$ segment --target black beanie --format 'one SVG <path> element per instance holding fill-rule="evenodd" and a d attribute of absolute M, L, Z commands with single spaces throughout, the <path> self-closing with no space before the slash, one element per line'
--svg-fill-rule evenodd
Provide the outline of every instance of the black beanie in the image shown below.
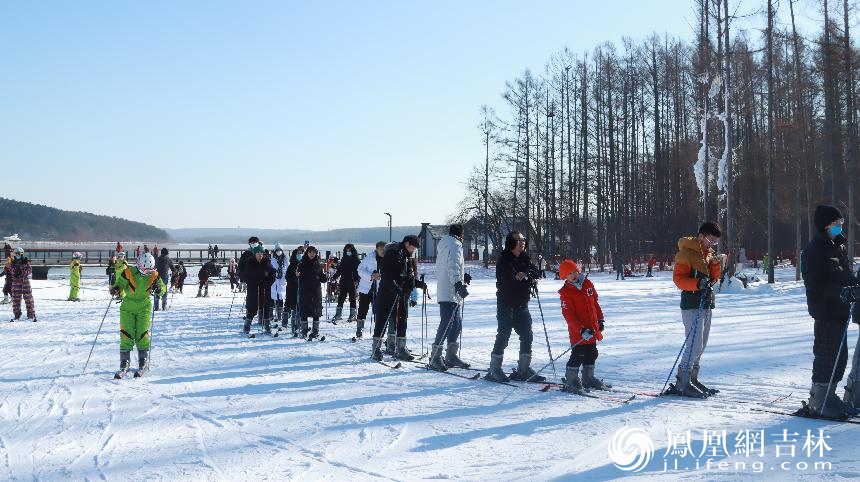
<path fill-rule="evenodd" d="M 815 208 L 814 219 L 815 225 L 819 232 L 823 232 L 828 225 L 837 220 L 843 218 L 842 214 L 837 207 L 827 205 L 820 205 Z"/>

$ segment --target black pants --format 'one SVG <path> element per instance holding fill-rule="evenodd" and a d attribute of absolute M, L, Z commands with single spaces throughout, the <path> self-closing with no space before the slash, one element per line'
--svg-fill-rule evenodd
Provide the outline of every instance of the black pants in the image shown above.
<path fill-rule="evenodd" d="M 441 345 L 446 339 L 448 343 L 457 342 L 462 329 L 462 314 L 460 304 L 452 302 L 439 302 L 440 310 L 440 321 L 434 341 L 434 345 Z"/>
<path fill-rule="evenodd" d="M 406 337 L 408 313 L 408 300 L 392 292 L 390 293 L 380 292 L 379 296 L 375 303 L 376 307 L 376 316 L 373 336 L 377 338 L 382 337 L 386 324 L 386 319 L 390 317 L 388 321 L 388 332 L 390 333 L 394 328 L 397 337 Z"/>
<path fill-rule="evenodd" d="M 257 286 L 249 285 L 246 295 L 246 318 L 251 319 L 258 314 L 258 312 L 261 308 L 267 311 L 267 317 L 271 313 L 270 309 L 274 306 L 274 302 L 269 295 L 269 290 L 264 285 Z"/>
<path fill-rule="evenodd" d="M 10 296 L 12 291 L 12 282 L 11 278 L 12 277 L 7 274 L 5 277 L 5 279 L 3 291 L 4 296 Z"/>
<path fill-rule="evenodd" d="M 357 319 L 366 320 L 368 312 L 373 300 L 373 296 L 372 291 L 368 293 L 359 293 L 359 298 Z"/>
<path fill-rule="evenodd" d="M 229 275 L 230 280 L 231 290 L 235 289 L 235 287 L 241 286 L 237 276 L 233 274 Z"/>
<path fill-rule="evenodd" d="M 573 348 L 570 358 L 567 364 L 568 367 L 573 367 L 578 368 L 582 365 L 594 365 L 598 356 L 598 350 L 595 344 L 582 345 L 580 344 Z"/>
<path fill-rule="evenodd" d="M 339 287 L 339 291 L 337 303 L 337 308 L 342 308 L 347 295 L 349 296 L 350 308 L 355 310 L 356 306 L 356 290 L 352 282 L 347 285 L 341 284 Z"/>
<path fill-rule="evenodd" d="M 832 373 L 834 385 L 842 379 L 846 368 L 847 360 L 847 343 L 843 338 L 844 333 L 848 320 L 841 321 L 816 319 L 814 325 L 814 340 L 813 351 L 814 355 L 812 383 L 828 383 Z M 835 374 L 833 371 L 835 365 Z"/>
<path fill-rule="evenodd" d="M 519 308 L 514 308 L 497 301 L 497 319 L 498 323 L 497 334 L 492 353 L 496 355 L 503 355 L 506 348 L 507 348 L 512 329 L 516 332 L 520 339 L 520 349 L 519 353 L 531 353 L 532 349 L 533 334 L 532 329 L 532 320 L 527 306 Z"/>

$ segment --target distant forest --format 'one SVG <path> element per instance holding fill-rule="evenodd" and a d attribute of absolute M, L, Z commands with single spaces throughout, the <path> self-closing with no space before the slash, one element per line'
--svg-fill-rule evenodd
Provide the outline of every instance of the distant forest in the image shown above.
<path fill-rule="evenodd" d="M 157 241 L 168 241 L 169 237 L 166 231 L 150 225 L 118 218 L 82 212 L 65 211 L 41 205 L 0 198 L 0 231 L 5 236 L 17 233 L 23 240 L 80 241 L 105 241 L 135 239 L 143 239 Z"/>
<path fill-rule="evenodd" d="M 370 227 L 368 228 L 345 228 L 322 231 L 300 230 L 282 230 L 247 228 L 195 228 L 167 229 L 168 234 L 175 242 L 198 243 L 221 243 L 242 244 L 246 242 L 249 236 L 254 235 L 259 237 L 265 242 L 279 242 L 293 244 L 299 244 L 306 240 L 311 240 L 315 243 L 330 243 L 351 242 L 361 244 L 372 244 L 380 240 L 387 241 L 389 237 L 389 231 L 387 227 Z M 421 226 L 394 226 L 392 230 L 394 240 L 399 240 L 408 234 L 418 234 Z"/>

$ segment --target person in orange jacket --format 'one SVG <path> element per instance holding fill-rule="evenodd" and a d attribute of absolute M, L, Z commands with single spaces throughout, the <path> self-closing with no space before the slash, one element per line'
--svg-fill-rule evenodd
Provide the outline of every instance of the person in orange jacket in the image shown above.
<path fill-rule="evenodd" d="M 559 274 L 565 281 L 564 286 L 559 291 L 562 313 L 567 323 L 571 347 L 571 356 L 567 364 L 565 377 L 562 390 L 571 393 L 581 394 L 590 389 L 604 390 L 612 388 L 594 376 L 595 363 L 598 356 L 597 341 L 603 340 L 604 316 L 598 301 L 598 295 L 593 284 L 574 261 L 567 259 L 560 264 Z M 579 377 L 580 366 L 582 367 L 582 381 Z"/>
<path fill-rule="evenodd" d="M 696 398 L 703 398 L 719 392 L 707 387 L 698 380 L 699 363 L 707 344 L 714 306 L 714 295 L 712 287 L 719 281 L 721 274 L 721 258 L 714 253 L 721 235 L 719 227 L 714 222 L 706 222 L 700 226 L 697 236 L 680 238 L 678 242 L 679 251 L 676 255 L 673 273 L 673 282 L 682 291 L 681 300 L 682 320 L 685 328 L 686 342 L 678 367 L 676 384 L 670 392 L 678 395 Z"/>

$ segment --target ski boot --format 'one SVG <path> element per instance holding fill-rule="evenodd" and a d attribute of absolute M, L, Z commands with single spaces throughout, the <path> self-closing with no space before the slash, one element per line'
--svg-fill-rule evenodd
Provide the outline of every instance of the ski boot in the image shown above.
<path fill-rule="evenodd" d="M 120 351 L 120 370 L 115 373 L 114 379 L 123 379 L 127 374 L 128 370 L 130 366 L 130 351 Z"/>
<path fill-rule="evenodd" d="M 603 390 L 607 390 L 611 389 L 611 385 L 604 383 L 603 380 L 599 379 L 594 376 L 595 366 L 593 365 L 583 365 L 582 370 L 583 374 L 582 381 L 582 386 L 588 389 Z"/>
<path fill-rule="evenodd" d="M 167 309 L 167 300 L 165 299 L 163 299 L 161 303 L 162 311 L 166 311 Z"/>
<path fill-rule="evenodd" d="M 853 387 L 854 383 L 851 377 L 849 376 L 847 384 L 845 388 L 843 399 L 846 405 L 847 405 L 854 409 L 854 416 L 860 415 L 860 389 L 855 391 Z"/>
<path fill-rule="evenodd" d="M 384 353 L 391 356 L 395 355 L 396 349 L 396 335 L 392 333 L 393 334 L 388 334 L 385 344 Z"/>
<path fill-rule="evenodd" d="M 272 333 L 271 325 L 271 321 L 269 317 L 264 317 L 262 324 L 264 332 L 271 335 Z"/>
<path fill-rule="evenodd" d="M 342 320 L 342 313 L 343 309 L 342 306 L 338 306 L 335 313 L 333 317 L 330 321 L 334 322 Z"/>
<path fill-rule="evenodd" d="M 676 376 L 676 383 L 667 390 L 666 394 L 669 394 L 692 398 L 702 399 L 707 398 L 706 394 L 700 391 L 690 383 L 690 370 L 683 370 L 679 368 L 679 370 Z"/>
<path fill-rule="evenodd" d="M 832 384 L 829 388 L 827 383 L 813 383 L 810 393 L 810 398 L 806 406 L 810 416 L 815 417 L 839 420 L 843 420 L 853 416 L 854 410 L 835 394 L 835 384 Z"/>
<path fill-rule="evenodd" d="M 365 322 L 365 320 L 363 319 L 359 319 L 357 320 L 356 321 L 356 336 L 355 334 L 356 339 L 361 339 L 363 336 L 363 330 Z"/>
<path fill-rule="evenodd" d="M 244 334 L 249 335 L 252 322 L 252 318 L 245 316 L 247 317 L 243 318 L 244 322 L 243 330 Z"/>
<path fill-rule="evenodd" d="M 347 320 L 347 322 L 353 322 L 357 321 L 356 309 L 351 307 L 349 316 Z"/>
<path fill-rule="evenodd" d="M 303 320 L 301 323 L 301 337 L 307 339 L 308 337 L 309 329 L 307 320 Z"/>
<path fill-rule="evenodd" d="M 443 347 L 442 345 L 432 345 L 430 359 L 428 364 L 428 368 L 435 371 L 447 371 L 448 367 L 442 357 Z"/>
<path fill-rule="evenodd" d="M 459 368 L 463 368 L 467 369 L 470 368 L 470 364 L 466 363 L 458 357 L 457 353 L 459 350 L 459 343 L 455 342 L 447 343 L 447 352 L 445 357 L 444 362 L 447 367 Z"/>
<path fill-rule="evenodd" d="M 700 367 L 695 364 L 691 370 L 690 377 L 690 383 L 697 389 L 701 392 L 710 396 L 717 394 L 720 390 L 710 388 L 701 383 L 698 379 L 698 375 Z"/>
<path fill-rule="evenodd" d="M 510 377 L 513 380 L 535 382 L 542 382 L 546 380 L 546 378 L 537 374 L 530 366 L 531 360 L 531 353 L 520 353 L 517 368 L 512 373 Z"/>
<path fill-rule="evenodd" d="M 372 352 L 371 357 L 373 360 L 381 362 L 383 359 L 383 354 L 381 350 L 382 342 L 382 338 L 373 337 L 372 346 Z"/>
<path fill-rule="evenodd" d="M 490 381 L 507 383 L 511 380 L 508 377 L 504 372 L 502 368 L 503 355 L 491 354 L 490 368 L 484 378 Z"/>
<path fill-rule="evenodd" d="M 9 320 L 11 322 L 21 321 L 20 320 L 20 316 L 18 317 L 14 317 Z"/>
<path fill-rule="evenodd" d="M 0 304 L 7 304 L 11 303 L 11 299 L 10 299 L 9 295 L 4 295 L 4 297 L 2 301 L 0 301 Z"/>
<path fill-rule="evenodd" d="M 139 366 L 138 370 L 134 374 L 134 378 L 139 378 L 143 376 L 149 367 L 149 349 L 138 349 L 139 362 Z"/>
<path fill-rule="evenodd" d="M 314 339 L 319 338 L 319 332 L 320 322 L 318 321 L 312 321 L 312 328 L 310 333 L 308 337 L 308 339 Z"/>
<path fill-rule="evenodd" d="M 571 393 L 579 395 L 583 395 L 587 392 L 580 381 L 579 372 L 579 367 L 567 366 L 566 369 L 565 376 L 562 380 L 563 385 L 562 386 L 561 391 L 568 393 Z"/>
<path fill-rule="evenodd" d="M 396 337 L 396 345 L 395 358 L 406 361 L 413 361 L 415 358 L 408 349 L 406 345 L 407 341 L 406 337 Z"/>

